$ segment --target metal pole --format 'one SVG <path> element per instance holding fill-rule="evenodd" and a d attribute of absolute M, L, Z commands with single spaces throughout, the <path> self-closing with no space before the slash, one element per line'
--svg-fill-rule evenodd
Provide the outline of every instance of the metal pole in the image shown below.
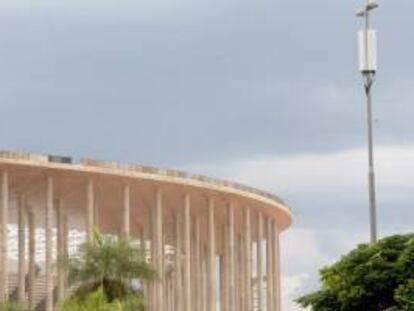
<path fill-rule="evenodd" d="M 369 172 L 368 176 L 369 182 L 369 193 L 370 215 L 370 230 L 371 242 L 374 243 L 377 241 L 377 229 L 376 202 L 375 179 L 374 163 L 373 136 L 372 111 L 372 92 L 371 92 L 373 81 L 373 75 L 369 73 L 365 75 L 366 79 L 365 89 L 366 93 L 367 101 L 367 113 L 368 135 L 368 152 Z"/>
<path fill-rule="evenodd" d="M 367 101 L 367 119 L 368 141 L 368 157 L 369 171 L 368 175 L 369 189 L 369 201 L 370 229 L 370 233 L 371 243 L 375 243 L 377 240 L 377 232 L 376 199 L 375 182 L 374 159 L 373 134 L 372 109 L 372 86 L 374 81 L 374 77 L 375 73 L 369 71 L 364 73 L 365 81 L 365 90 Z M 370 23 L 370 10 L 367 10 L 365 16 L 365 52 L 368 54 L 369 50 L 368 46 Z M 366 60 L 369 61 L 369 56 L 370 55 L 366 55 Z M 368 5 L 372 2 L 368 0 Z"/>

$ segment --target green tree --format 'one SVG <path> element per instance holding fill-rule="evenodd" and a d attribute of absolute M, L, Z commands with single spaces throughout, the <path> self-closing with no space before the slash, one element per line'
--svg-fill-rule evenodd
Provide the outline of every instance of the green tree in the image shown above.
<path fill-rule="evenodd" d="M 395 297 L 396 303 L 397 305 L 391 308 L 387 309 L 387 311 L 410 311 L 414 310 L 414 280 L 412 279 L 405 284 L 398 287 L 395 292 Z"/>
<path fill-rule="evenodd" d="M 17 302 L 7 301 L 4 301 L 0 302 L 0 311 L 28 311 L 30 310 L 28 306 L 23 304 L 15 303 Z"/>
<path fill-rule="evenodd" d="M 309 307 L 314 311 L 355 311 L 402 310 L 414 310 L 414 235 L 396 235 L 381 240 L 376 243 L 359 245 L 356 249 L 344 256 L 336 263 L 320 271 L 321 281 L 321 289 L 315 292 L 299 298 L 297 302 L 304 307 Z"/>
<path fill-rule="evenodd" d="M 145 255 L 141 252 L 140 248 L 129 239 L 115 236 L 104 236 L 95 229 L 91 241 L 84 243 L 81 247 L 77 255 L 61 263 L 65 268 L 67 272 L 69 285 L 77 287 L 77 290 L 74 292 L 72 302 L 65 302 L 62 306 L 75 306 L 76 304 L 101 303 L 106 300 L 109 305 L 101 308 L 114 307 L 109 304 L 116 302 L 124 303 L 124 310 L 129 310 L 128 305 L 134 306 L 131 309 L 140 310 L 144 310 L 144 303 L 145 301 L 142 290 L 138 288 L 136 282 L 150 281 L 155 279 L 157 276 L 156 272 L 149 266 L 145 260 Z"/>
<path fill-rule="evenodd" d="M 83 297 L 73 297 L 69 298 L 62 302 L 59 308 L 60 311 L 136 311 L 145 310 L 145 306 L 137 295 L 131 295 L 120 300 L 116 299 L 110 302 L 107 296 L 106 296 L 102 287 L 99 287 L 96 291 L 89 294 Z"/>

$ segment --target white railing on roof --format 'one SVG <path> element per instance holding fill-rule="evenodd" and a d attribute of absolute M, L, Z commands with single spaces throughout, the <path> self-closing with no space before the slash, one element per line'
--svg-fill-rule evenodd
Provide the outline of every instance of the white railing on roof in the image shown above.
<path fill-rule="evenodd" d="M 133 164 L 123 164 L 116 162 L 101 161 L 88 159 L 85 159 L 80 161 L 83 165 L 90 166 L 105 168 L 117 169 L 126 170 L 134 172 L 144 173 L 165 176 L 182 178 L 195 180 L 212 184 L 231 188 L 246 192 L 252 193 L 275 201 L 284 204 L 284 202 L 277 196 L 264 191 L 260 190 L 256 188 L 229 181 L 197 174 L 189 174 L 185 172 L 177 170 L 169 169 L 165 169 L 139 165 Z"/>
<path fill-rule="evenodd" d="M 80 160 L 79 164 L 86 166 L 110 169 L 122 170 L 126 171 L 150 174 L 172 177 L 188 179 L 209 183 L 215 185 L 227 187 L 254 194 L 258 195 L 283 204 L 285 203 L 277 196 L 255 188 L 237 183 L 197 174 L 189 174 L 179 170 L 158 168 L 134 164 L 122 164 L 115 161 L 103 161 L 86 158 Z M 36 155 L 29 153 L 4 151 L 0 151 L 0 158 L 21 160 L 39 162 L 49 162 L 48 156 Z"/>
<path fill-rule="evenodd" d="M 31 161 L 42 162 L 48 162 L 48 158 L 47 156 L 31 154 L 31 153 L 20 152 L 4 151 L 0 151 L 0 158 L 10 159 Z"/>

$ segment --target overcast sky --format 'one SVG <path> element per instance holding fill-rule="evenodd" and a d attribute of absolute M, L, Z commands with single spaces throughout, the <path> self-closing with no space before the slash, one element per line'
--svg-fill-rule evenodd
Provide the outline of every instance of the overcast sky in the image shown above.
<path fill-rule="evenodd" d="M 317 285 L 317 270 L 357 244 L 368 240 L 365 109 L 360 77 L 357 70 L 356 47 L 356 32 L 359 26 L 354 13 L 363 1 L 254 0 L 2 0 L 0 7 L 0 149 L 5 149 L 119 160 L 186 169 L 219 177 L 229 178 L 269 190 L 281 196 L 292 206 L 295 218 L 293 226 L 283 237 L 284 302 L 286 311 L 300 310 L 289 301 Z M 413 101 L 414 79 L 413 0 L 382 1 L 374 19 L 379 33 L 379 72 L 375 86 L 375 135 L 377 144 L 379 223 L 380 235 L 412 231 L 414 195 L 414 108 Z"/>

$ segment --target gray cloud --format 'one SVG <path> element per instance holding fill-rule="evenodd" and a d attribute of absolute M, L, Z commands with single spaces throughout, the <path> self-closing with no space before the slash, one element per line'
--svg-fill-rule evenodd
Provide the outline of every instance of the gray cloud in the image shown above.
<path fill-rule="evenodd" d="M 324 1 L 222 1 L 191 1 L 119 2 L 91 1 L 54 3 L 45 0 L 28 6 L 13 4 L 8 0 L 2 6 L 0 40 L 0 80 L 3 90 L 0 95 L 0 137 L 4 147 L 93 156 L 166 165 L 173 165 L 196 160 L 239 157 L 251 154 L 321 152 L 343 149 L 362 145 L 365 139 L 363 99 L 356 70 L 355 35 L 357 22 L 353 15 L 358 2 L 329 4 Z M 376 19 L 379 25 L 382 50 L 380 56 L 381 72 L 376 97 L 379 140 L 397 143 L 412 141 L 411 115 L 414 111 L 409 101 L 409 93 L 413 83 L 409 77 L 414 65 L 408 62 L 413 47 L 409 40 L 396 40 L 400 36 L 409 38 L 412 21 L 407 12 L 414 6 L 406 0 L 398 5 L 384 3 Z"/>
<path fill-rule="evenodd" d="M 246 182 L 281 194 L 294 207 L 296 231 L 286 245 L 285 273 L 290 276 L 306 274 L 311 276 L 298 292 L 316 287 L 316 270 L 368 236 L 366 204 L 365 165 L 348 169 L 352 159 L 328 165 L 324 163 L 339 152 L 365 146 L 365 106 L 356 60 L 356 31 L 359 25 L 353 13 L 363 1 L 183 0 L 59 0 L 3 0 L 0 4 L 0 148 L 103 158 L 201 170 L 206 162 L 205 172 Z M 375 88 L 376 141 L 385 146 L 412 146 L 414 141 L 412 93 L 414 86 L 412 57 L 414 46 L 412 38 L 414 2 L 407 0 L 381 2 L 375 20 L 379 33 L 379 73 Z M 379 210 L 381 235 L 412 230 L 412 180 L 389 185 L 389 180 L 398 180 L 411 169 L 403 165 L 390 168 L 395 174 L 382 177 L 379 169 Z M 267 164 L 252 167 L 247 173 L 234 167 L 235 162 L 274 155 L 290 159 L 301 155 L 310 160 L 303 167 Z M 413 161 L 397 157 L 380 159 L 381 163 L 408 164 Z M 319 170 L 315 170 L 314 155 L 325 156 Z M 304 250 L 296 246 L 305 244 L 309 241 L 309 247 Z M 313 234 L 313 240 L 306 240 L 309 232 Z M 356 178 L 348 181 L 348 174 Z"/>

